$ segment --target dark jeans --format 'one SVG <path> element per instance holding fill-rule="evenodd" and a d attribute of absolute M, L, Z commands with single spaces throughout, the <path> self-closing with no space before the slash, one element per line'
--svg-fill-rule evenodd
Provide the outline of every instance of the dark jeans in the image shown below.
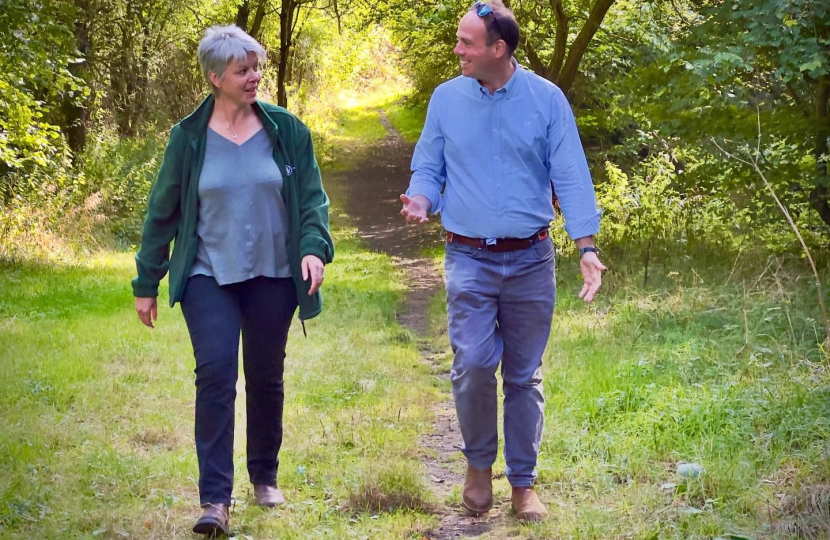
<path fill-rule="evenodd" d="M 214 503 L 230 504 L 233 482 L 234 407 L 238 367 L 239 338 L 242 333 L 244 371 L 246 384 L 247 434 L 247 465 L 250 481 L 254 484 L 276 485 L 278 454 L 282 440 L 282 423 L 284 396 L 283 377 L 286 342 L 290 323 L 297 306 L 296 292 L 292 279 L 259 277 L 231 285 L 219 286 L 213 277 L 197 275 L 188 279 L 181 305 L 193 346 L 196 363 L 195 439 L 200 472 L 199 485 L 201 504 Z"/>

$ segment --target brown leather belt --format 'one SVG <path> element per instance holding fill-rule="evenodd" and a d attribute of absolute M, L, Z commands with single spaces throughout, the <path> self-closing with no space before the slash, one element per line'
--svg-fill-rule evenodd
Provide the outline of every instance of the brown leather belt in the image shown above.
<path fill-rule="evenodd" d="M 550 235 L 546 227 L 530 237 L 521 239 L 515 238 L 502 238 L 496 239 L 494 244 L 488 244 L 486 239 L 466 237 L 449 231 L 445 231 L 445 239 L 447 243 L 457 243 L 467 245 L 475 248 L 493 252 L 507 252 L 525 249 L 540 241 L 547 239 Z"/>

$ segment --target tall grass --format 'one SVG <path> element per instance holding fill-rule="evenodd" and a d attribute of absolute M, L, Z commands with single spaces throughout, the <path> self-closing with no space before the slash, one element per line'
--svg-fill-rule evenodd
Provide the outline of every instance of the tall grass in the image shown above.
<path fill-rule="evenodd" d="M 679 538 L 826 538 L 830 530 L 830 372 L 822 345 L 823 329 L 806 269 L 798 260 L 742 258 L 730 277 L 732 262 L 710 253 L 684 265 L 657 269 L 649 287 L 643 288 L 641 272 L 606 273 L 602 291 L 593 304 L 587 306 L 575 296 L 580 287 L 576 257 L 559 257 L 557 264 L 557 307 L 543 369 L 546 404 L 545 428 L 539 461 L 537 486 L 553 516 L 543 523 L 519 528 L 529 538 Z M 436 302 L 430 307 L 437 341 L 446 340 L 443 304 Z M 679 473 L 680 465 L 698 463 L 704 470 L 696 479 Z M 505 501 L 510 495 L 504 479 L 497 481 L 496 490 Z M 609 259 L 610 267 L 638 267 Z M 497 472 L 505 465 L 500 456 L 495 467 Z"/>

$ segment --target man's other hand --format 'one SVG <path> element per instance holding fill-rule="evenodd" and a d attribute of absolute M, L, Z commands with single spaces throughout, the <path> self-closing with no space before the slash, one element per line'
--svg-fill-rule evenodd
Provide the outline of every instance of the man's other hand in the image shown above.
<path fill-rule="evenodd" d="M 584 285 L 578 296 L 581 299 L 588 303 L 592 302 L 601 285 L 602 277 L 602 272 L 607 269 L 600 261 L 596 253 L 591 252 L 587 252 L 580 258 L 580 270 L 584 281 Z"/>

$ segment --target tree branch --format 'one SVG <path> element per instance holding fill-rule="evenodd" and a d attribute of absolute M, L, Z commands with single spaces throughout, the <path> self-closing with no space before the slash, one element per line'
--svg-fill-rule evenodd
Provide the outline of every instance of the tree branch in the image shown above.
<path fill-rule="evenodd" d="M 760 110 L 758 109 L 758 146 L 754 157 L 747 149 L 748 159 L 742 159 L 722 148 L 712 136 L 711 140 L 717 148 L 726 156 L 751 167 L 761 179 L 797 238 L 809 262 L 814 277 L 820 309 L 823 316 L 826 334 L 824 349 L 826 355 L 830 354 L 830 319 L 824 301 L 823 287 L 816 266 L 809 249 L 791 215 L 778 197 L 773 187 L 764 174 L 759 165 L 761 131 Z"/>
<path fill-rule="evenodd" d="M 256 9 L 253 22 L 251 25 L 251 28 L 249 34 L 255 38 L 260 40 L 261 28 L 262 24 L 266 14 L 266 0 L 259 0 Z"/>
<path fill-rule="evenodd" d="M 569 20 L 563 5 L 562 0 L 549 0 L 556 17 L 556 32 L 553 56 L 548 71 L 547 78 L 553 82 L 556 82 L 560 74 L 565 57 L 567 46 L 567 42 L 569 27 Z"/>
<path fill-rule="evenodd" d="M 592 6 L 587 20 L 571 46 L 569 53 L 556 83 L 565 94 L 568 94 L 575 79 L 581 60 L 587 49 L 590 42 L 600 26 L 605 16 L 610 8 L 614 4 L 615 0 L 596 0 Z"/>
<path fill-rule="evenodd" d="M 521 37 L 521 46 L 526 54 L 532 70 L 541 77 L 546 77 L 546 69 L 542 61 L 539 57 L 535 49 L 528 40 L 526 35 L 522 34 Z"/>

